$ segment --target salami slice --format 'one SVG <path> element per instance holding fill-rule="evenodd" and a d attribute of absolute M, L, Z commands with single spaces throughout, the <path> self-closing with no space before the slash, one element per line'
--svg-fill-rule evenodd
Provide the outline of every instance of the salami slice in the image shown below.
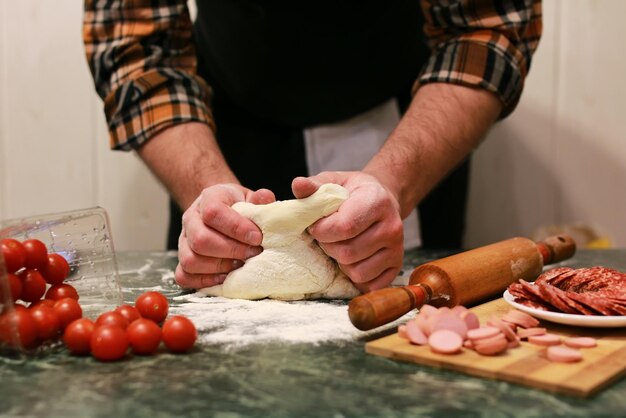
<path fill-rule="evenodd" d="M 508 289 L 518 303 L 535 308 L 573 314 L 596 315 L 626 315 L 626 273 L 600 266 L 586 268 L 574 269 L 567 267 L 561 267 L 549 270 L 541 274 L 533 284 L 520 279 L 517 283 L 511 284 Z"/>
<path fill-rule="evenodd" d="M 561 267 L 559 268 L 555 268 L 548 270 L 540 275 L 535 281 L 535 283 L 539 283 L 544 282 L 544 281 L 549 282 L 553 280 L 557 277 L 567 272 L 569 272 L 575 270 L 569 267 Z"/>
<path fill-rule="evenodd" d="M 540 283 L 537 287 L 544 300 L 551 304 L 552 306 L 556 307 L 558 311 L 573 314 L 579 313 L 573 309 L 566 303 L 562 300 L 558 292 L 562 292 L 559 288 L 545 284 L 546 283 Z"/>

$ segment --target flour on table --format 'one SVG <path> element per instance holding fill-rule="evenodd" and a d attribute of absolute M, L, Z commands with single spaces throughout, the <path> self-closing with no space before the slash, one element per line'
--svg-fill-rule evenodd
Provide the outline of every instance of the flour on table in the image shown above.
<path fill-rule="evenodd" d="M 262 253 L 247 260 L 242 267 L 229 273 L 223 284 L 202 289 L 198 293 L 210 296 L 222 296 L 227 298 L 256 300 L 265 298 L 287 300 L 318 299 L 348 299 L 356 296 L 360 293 L 338 267 L 335 261 L 328 257 L 305 229 L 314 222 L 335 212 L 348 197 L 348 190 L 336 184 L 324 184 L 313 194 L 307 198 L 279 201 L 264 205 L 256 205 L 245 202 L 239 202 L 232 206 L 234 210 L 256 223 L 263 232 Z"/>
<path fill-rule="evenodd" d="M 357 341 L 395 329 L 400 324 L 414 317 L 414 310 L 391 323 L 370 331 L 360 331 L 351 324 L 348 314 L 348 306 L 345 301 L 332 300 L 328 301 L 284 301 L 267 299 L 255 301 L 214 297 L 210 298 L 200 297 L 196 293 L 175 297 L 178 303 L 171 306 L 171 315 L 186 315 L 196 326 L 199 333 L 199 342 L 203 345 L 219 345 L 227 349 L 235 349 L 254 345 L 271 343 L 302 344 L 315 344 Z"/>

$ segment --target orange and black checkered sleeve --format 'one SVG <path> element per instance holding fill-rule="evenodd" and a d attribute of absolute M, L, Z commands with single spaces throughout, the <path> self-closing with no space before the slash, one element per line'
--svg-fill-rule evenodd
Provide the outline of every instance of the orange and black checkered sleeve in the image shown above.
<path fill-rule="evenodd" d="M 98 94 L 102 97 L 110 136 L 110 145 L 112 149 L 129 150 L 139 147 L 157 133 L 175 124 L 193 121 L 205 123 L 214 128 L 209 105 L 211 91 L 209 86 L 196 75 L 196 58 L 192 35 L 191 21 L 185 0 L 84 0 L 83 38 L 88 62 Z"/>
<path fill-rule="evenodd" d="M 503 104 L 502 118 L 513 111 L 519 101 L 525 78 L 529 70 L 532 56 L 537 47 L 542 31 L 542 9 L 540 0 L 467 0 L 449 1 L 421 0 L 426 23 L 424 29 L 432 51 L 432 55 L 422 71 L 414 87 L 414 92 L 423 84 L 437 82 L 451 83 L 487 89 L 497 95 Z"/>

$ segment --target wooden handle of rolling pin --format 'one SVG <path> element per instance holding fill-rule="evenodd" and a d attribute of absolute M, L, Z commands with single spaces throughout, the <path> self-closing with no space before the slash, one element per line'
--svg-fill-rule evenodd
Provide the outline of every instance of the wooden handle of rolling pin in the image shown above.
<path fill-rule="evenodd" d="M 542 271 L 542 266 L 570 258 L 575 253 L 576 247 L 574 240 L 568 234 L 559 234 L 538 243 L 526 238 L 517 237 L 430 262 L 417 267 L 411 274 L 408 286 L 382 289 L 356 297 L 350 302 L 348 311 L 351 322 L 359 329 L 368 330 L 387 323 L 426 303 L 438 306 L 470 305 L 481 300 L 501 294 L 510 284 L 520 279 L 534 281 Z"/>

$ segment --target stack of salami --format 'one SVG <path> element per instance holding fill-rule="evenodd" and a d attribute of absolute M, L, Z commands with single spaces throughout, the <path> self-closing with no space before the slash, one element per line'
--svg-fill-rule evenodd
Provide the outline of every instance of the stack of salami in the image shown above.
<path fill-rule="evenodd" d="M 543 273 L 533 284 L 520 279 L 517 283 L 511 284 L 508 288 L 509 293 L 515 297 L 515 301 L 526 306 L 544 310 L 574 314 L 595 315 L 626 315 L 626 273 L 600 266 L 596 267 L 575 269 L 565 267 L 552 269 Z"/>

